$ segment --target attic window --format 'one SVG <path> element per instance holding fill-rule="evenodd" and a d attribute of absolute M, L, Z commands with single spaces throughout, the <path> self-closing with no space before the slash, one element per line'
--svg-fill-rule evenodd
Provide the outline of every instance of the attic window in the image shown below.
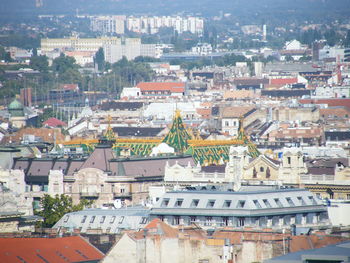
<path fill-rule="evenodd" d="M 261 209 L 262 208 L 258 200 L 253 200 L 254 203 L 257 209 Z"/>
<path fill-rule="evenodd" d="M 114 223 L 114 222 L 116 218 L 116 216 L 112 216 L 111 220 L 110 221 L 111 224 Z"/>
<path fill-rule="evenodd" d="M 295 206 L 295 205 L 291 198 L 287 197 L 286 199 L 289 205 L 291 206 Z"/>
<path fill-rule="evenodd" d="M 100 222 L 100 223 L 104 223 L 106 216 L 102 216 Z"/>
<path fill-rule="evenodd" d="M 147 222 L 147 217 L 142 217 L 140 223 L 141 224 L 146 224 Z"/>
<path fill-rule="evenodd" d="M 208 200 L 207 207 L 207 208 L 211 208 L 214 207 L 215 203 L 215 200 Z"/>
<path fill-rule="evenodd" d="M 197 207 L 199 203 L 199 199 L 193 199 L 191 204 L 191 208 L 193 208 Z"/>
<path fill-rule="evenodd" d="M 177 199 L 175 203 L 175 207 L 181 207 L 183 202 L 183 199 Z"/>
<path fill-rule="evenodd" d="M 280 200 L 278 199 L 280 198 L 275 198 L 274 200 L 277 206 L 279 207 L 283 207 L 283 206 Z"/>
<path fill-rule="evenodd" d="M 225 200 L 223 206 L 225 208 L 229 208 L 231 206 L 231 202 L 233 201 L 229 200 Z"/>
<path fill-rule="evenodd" d="M 123 221 L 124 219 L 124 216 L 121 216 L 119 222 L 120 225 Z"/>
<path fill-rule="evenodd" d="M 245 202 L 244 200 L 239 200 L 237 204 L 237 208 L 244 208 Z"/>
<path fill-rule="evenodd" d="M 267 199 L 263 199 L 263 201 L 265 205 L 267 208 L 271 208 L 271 204 L 270 203 Z"/>
<path fill-rule="evenodd" d="M 311 201 L 313 205 L 316 205 L 317 203 L 313 196 L 310 196 L 308 197 L 310 201 Z"/>
<path fill-rule="evenodd" d="M 85 222 L 87 218 L 87 216 L 84 216 L 81 222 L 81 223 L 85 223 Z"/>
<path fill-rule="evenodd" d="M 38 172 L 40 172 L 40 168 L 39 167 Z"/>
<path fill-rule="evenodd" d="M 68 222 L 69 219 L 69 215 L 67 215 L 64 220 L 65 223 Z"/>
<path fill-rule="evenodd" d="M 304 206 L 305 205 L 307 204 L 305 203 L 304 199 L 300 196 L 296 198 L 299 200 L 300 204 Z"/>
<path fill-rule="evenodd" d="M 95 216 L 92 216 L 90 220 L 90 223 L 93 223 L 95 219 Z"/>
<path fill-rule="evenodd" d="M 162 207 L 167 207 L 169 203 L 169 199 L 168 198 L 164 198 L 166 199 L 163 199 L 161 206 Z"/>

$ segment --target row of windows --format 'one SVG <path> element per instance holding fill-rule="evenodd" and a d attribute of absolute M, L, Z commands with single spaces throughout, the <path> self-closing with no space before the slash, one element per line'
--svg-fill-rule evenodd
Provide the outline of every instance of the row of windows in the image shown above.
<path fill-rule="evenodd" d="M 200 201 L 200 199 L 192 199 L 192 201 L 190 205 L 190 208 L 197 208 Z M 178 198 L 175 202 L 175 207 L 179 208 L 183 206 L 182 205 L 184 200 L 183 198 Z M 170 200 L 169 198 L 164 198 L 161 203 L 161 207 L 168 207 Z M 299 203 L 298 205 L 303 206 L 307 205 L 303 197 L 299 196 L 298 195 L 297 199 Z M 216 202 L 216 200 L 208 200 L 206 206 L 206 208 L 213 208 Z M 230 208 L 232 203 L 232 200 L 225 200 L 223 204 L 222 208 Z M 292 207 L 296 206 L 294 202 L 291 197 L 286 197 L 285 199 L 289 205 L 291 207 Z M 246 201 L 244 200 L 239 200 L 237 203 L 236 208 L 244 208 Z M 283 207 L 283 205 L 280 199 L 281 198 L 273 198 L 274 202 L 277 206 L 278 207 Z M 261 199 L 264 204 L 266 208 L 271 208 L 272 206 L 269 200 L 267 199 Z M 253 200 L 254 205 L 255 204 L 256 208 L 261 209 L 262 207 L 259 201 L 260 200 Z M 309 201 L 314 205 L 318 204 L 317 203 L 313 196 L 308 196 Z"/>
<path fill-rule="evenodd" d="M 148 218 L 146 217 L 142 217 L 139 223 L 142 224 L 146 224 L 148 220 Z M 110 224 L 113 224 L 115 221 L 117 217 L 116 216 L 112 216 L 109 221 Z M 106 219 L 106 216 L 102 216 L 100 219 L 99 223 L 105 223 Z M 85 223 L 87 220 L 88 216 L 84 215 L 81 221 L 81 223 Z M 96 218 L 96 216 L 91 216 L 89 223 L 94 223 Z M 125 217 L 123 216 L 122 215 L 119 219 L 118 224 L 124 223 L 123 222 Z M 69 219 L 69 215 L 67 215 L 64 220 L 65 223 L 68 222 Z"/>
<path fill-rule="evenodd" d="M 201 224 L 207 226 L 215 225 L 224 226 L 234 225 L 240 227 L 240 226 L 251 225 L 267 226 L 269 221 L 272 226 L 285 225 L 289 225 L 293 222 L 296 224 L 304 224 L 302 223 L 310 224 L 314 223 L 314 220 L 318 222 L 327 220 L 328 218 L 326 213 L 306 213 L 304 214 L 290 215 L 282 216 L 252 217 L 248 218 L 242 217 L 217 217 L 207 216 L 203 217 L 191 216 L 185 217 L 177 216 L 173 216 L 167 217 L 173 225 L 187 224 L 189 225 L 194 223 L 197 224 Z M 158 216 L 160 220 L 164 221 L 166 217 L 162 216 Z"/>

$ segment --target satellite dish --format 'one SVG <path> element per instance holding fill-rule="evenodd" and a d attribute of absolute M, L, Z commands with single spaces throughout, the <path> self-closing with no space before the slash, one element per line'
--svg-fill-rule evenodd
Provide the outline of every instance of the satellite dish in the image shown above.
<path fill-rule="evenodd" d="M 113 205 L 114 203 L 114 207 L 117 209 L 120 209 L 122 207 L 122 203 L 120 199 L 115 199 Z"/>

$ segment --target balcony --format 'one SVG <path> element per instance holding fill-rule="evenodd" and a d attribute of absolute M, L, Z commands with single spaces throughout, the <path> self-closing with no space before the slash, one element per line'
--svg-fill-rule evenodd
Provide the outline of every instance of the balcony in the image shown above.
<path fill-rule="evenodd" d="M 131 199 L 132 197 L 132 193 L 130 192 L 126 192 L 122 193 L 113 193 L 113 197 L 115 198 L 122 199 L 120 198 Z"/>

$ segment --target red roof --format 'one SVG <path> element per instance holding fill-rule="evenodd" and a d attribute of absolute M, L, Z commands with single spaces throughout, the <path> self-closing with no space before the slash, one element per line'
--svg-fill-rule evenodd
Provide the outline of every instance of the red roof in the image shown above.
<path fill-rule="evenodd" d="M 74 90 L 79 90 L 78 84 L 63 84 L 61 85 L 63 89 L 67 90 L 71 90 L 76 91 Z"/>
<path fill-rule="evenodd" d="M 53 118 L 50 118 L 44 122 L 43 123 L 44 126 L 55 127 L 62 126 L 66 126 L 68 125 L 64 122 L 56 118 L 52 117 Z"/>
<path fill-rule="evenodd" d="M 78 262 L 97 261 L 101 260 L 104 256 L 100 251 L 79 236 L 71 236 L 73 237 L 53 238 L 0 238 L 0 262 L 12 263 L 25 262 L 29 263 L 46 262 L 64 263 L 71 262 Z"/>
<path fill-rule="evenodd" d="M 342 98 L 336 99 L 337 98 L 333 99 L 302 99 L 298 101 L 302 104 L 326 104 L 330 107 L 341 106 L 345 107 L 350 108 L 350 99 Z"/>
<path fill-rule="evenodd" d="M 294 84 L 298 82 L 298 79 L 296 78 L 279 78 L 275 79 L 271 79 L 270 81 L 270 84 L 275 85 L 279 85 Z"/>
<path fill-rule="evenodd" d="M 144 91 L 169 91 L 177 93 L 181 93 L 185 91 L 185 83 L 181 82 L 141 82 L 137 84 L 137 88 L 140 88 L 141 92 Z"/>

